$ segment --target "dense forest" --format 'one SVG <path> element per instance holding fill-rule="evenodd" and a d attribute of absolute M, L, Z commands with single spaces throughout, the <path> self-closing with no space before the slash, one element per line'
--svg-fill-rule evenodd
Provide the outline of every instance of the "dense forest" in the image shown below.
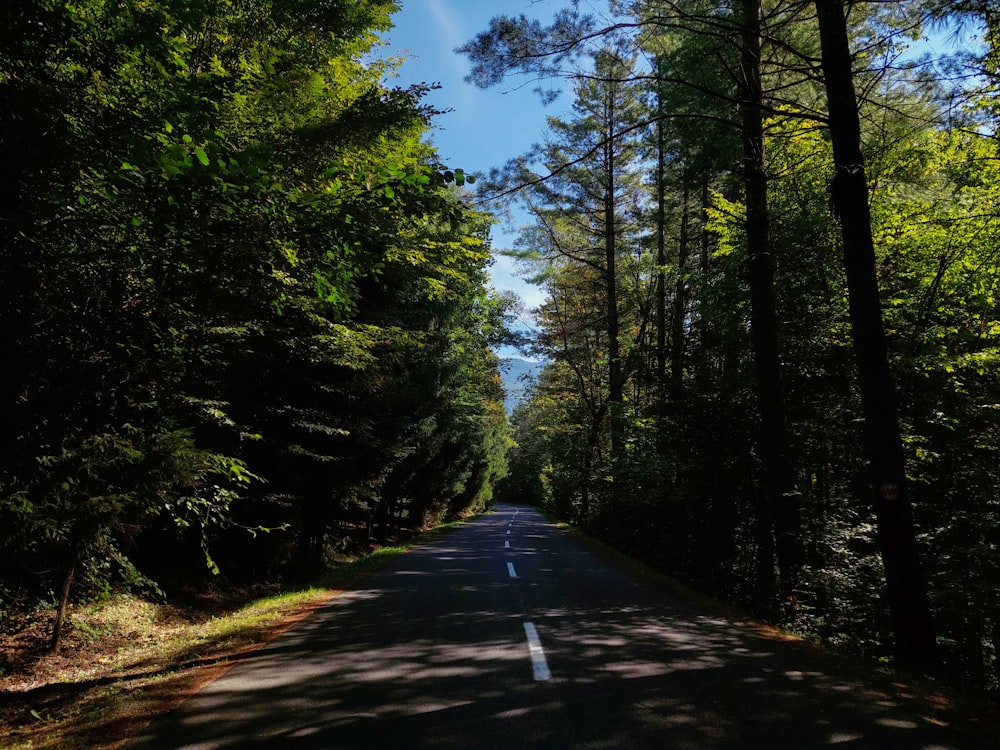
<path fill-rule="evenodd" d="M 535 504 L 697 587 L 839 648 L 995 691 L 1000 685 L 1000 150 L 1000 17 L 989 0 L 868 2 L 833 0 L 612 0 L 607 8 L 567 1 L 549 22 L 501 16 L 459 50 L 471 62 L 470 82 L 489 88 L 517 75 L 537 80 L 543 100 L 570 103 L 530 151 L 478 178 L 440 160 L 428 137 L 438 112 L 424 102 L 427 86 L 392 87 L 377 45 L 400 3 L 388 0 L 5 0 L 0 6 L 0 333 L 5 353 L 0 471 L 0 608 L 62 605 L 125 588 L 155 598 L 177 580 L 264 581 L 310 574 L 343 549 L 488 508 L 494 497 Z M 508 342 L 512 301 L 489 288 L 490 225 L 511 207 L 524 218 L 513 253 L 527 277 L 546 290 L 526 352 L 547 364 L 508 421 L 495 349 Z M 929 54 L 926 36 L 958 40 L 947 54 Z"/>
<path fill-rule="evenodd" d="M 375 54 L 397 4 L 388 0 L 267 0 L 5 0 L 0 6 L 0 312 L 3 322 L 3 440 L 0 458 L 0 607 L 28 607 L 90 597 L 124 586 L 156 596 L 170 582 L 220 572 L 231 580 L 258 581 L 313 571 L 343 546 L 381 538 L 394 526 L 422 527 L 487 507 L 495 479 L 505 472 L 509 435 L 493 344 L 502 339 L 505 304 L 487 289 L 489 215 L 472 207 L 463 171 L 440 164 L 426 137 L 436 112 L 421 102 L 427 87 L 391 88 L 384 83 L 392 64 Z"/>
<path fill-rule="evenodd" d="M 483 88 L 533 76 L 546 100 L 566 99 L 536 146 L 492 172 L 483 192 L 526 216 L 514 252 L 527 276 L 547 289 L 532 352 L 547 363 L 531 396 L 513 414 L 516 448 L 500 496 L 532 501 L 697 586 L 843 649 L 995 690 L 1000 679 L 1000 402 L 1000 263 L 1000 154 L 997 146 L 998 14 L 989 2 L 864 2 L 776 0 L 632 0 L 596 12 L 590 4 L 571 4 L 546 23 L 524 17 L 499 17 L 461 49 L 473 65 L 470 80 Z"/>

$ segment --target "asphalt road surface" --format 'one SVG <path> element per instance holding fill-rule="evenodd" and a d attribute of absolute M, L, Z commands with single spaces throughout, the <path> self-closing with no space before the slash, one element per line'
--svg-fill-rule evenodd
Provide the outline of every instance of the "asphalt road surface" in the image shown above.
<path fill-rule="evenodd" d="M 944 702 L 912 695 L 905 684 L 859 672 L 802 644 L 770 636 L 711 613 L 641 580 L 592 554 L 530 507 L 502 505 L 432 543 L 406 553 L 240 663 L 169 714 L 160 717 L 129 745 L 130 749 L 208 750 L 239 748 L 322 749 L 445 748 L 867 748 L 1000 748 Z"/>

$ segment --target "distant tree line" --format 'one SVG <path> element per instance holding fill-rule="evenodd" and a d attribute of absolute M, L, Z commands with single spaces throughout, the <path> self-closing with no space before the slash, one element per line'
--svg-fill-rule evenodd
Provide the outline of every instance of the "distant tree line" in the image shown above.
<path fill-rule="evenodd" d="M 390 1 L 241 0 L 5 0 L 0 8 L 0 333 L 4 355 L 0 460 L 0 607 L 66 600 L 71 590 L 88 597 L 122 584 L 153 591 L 166 579 L 220 570 L 236 580 L 260 580 L 317 567 L 338 544 L 382 538 L 394 524 L 417 528 L 485 508 L 505 467 L 508 432 L 493 345 L 502 335 L 505 304 L 486 291 L 489 215 L 469 207 L 462 170 L 444 167 L 425 138 L 436 113 L 421 101 L 426 87 L 388 88 L 383 82 L 392 64 L 372 55 L 398 4 Z"/>

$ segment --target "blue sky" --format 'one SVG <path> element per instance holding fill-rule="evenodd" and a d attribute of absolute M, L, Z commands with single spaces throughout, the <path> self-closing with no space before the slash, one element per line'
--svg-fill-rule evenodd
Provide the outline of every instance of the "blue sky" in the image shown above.
<path fill-rule="evenodd" d="M 440 83 L 442 88 L 429 94 L 426 101 L 439 108 L 454 110 L 437 118 L 432 138 L 444 163 L 473 173 L 484 172 L 523 152 L 544 136 L 546 114 L 561 114 L 571 103 L 568 97 L 563 97 L 548 108 L 543 107 L 532 90 L 533 82 L 524 80 L 509 82 L 489 90 L 481 90 L 463 80 L 469 69 L 467 58 L 453 51 L 488 27 L 493 16 L 524 14 L 547 21 L 565 4 L 565 0 L 401 0 L 402 10 L 393 16 L 394 27 L 385 37 L 387 44 L 381 51 L 382 56 L 407 56 L 392 84 L 404 86 L 420 82 Z M 523 298 L 528 309 L 536 306 L 544 299 L 541 290 L 518 279 L 511 261 L 498 254 L 491 270 L 494 287 L 499 290 L 513 290 Z M 914 53 L 954 47 L 954 29 L 937 29 L 929 43 L 918 44 Z M 496 249 L 509 248 L 514 240 L 511 228 L 500 225 L 493 229 L 493 244 Z M 589 0 L 590 9 L 597 14 L 606 13 L 604 0 Z"/>
<path fill-rule="evenodd" d="M 393 17 L 395 28 L 385 36 L 389 44 L 381 51 L 383 55 L 405 55 L 410 58 L 399 69 L 399 77 L 389 83 L 403 86 L 419 82 L 440 83 L 442 88 L 430 94 L 425 101 L 439 108 L 454 110 L 438 117 L 432 138 L 444 163 L 474 173 L 484 173 L 526 150 L 542 138 L 548 110 L 541 105 L 530 81 L 507 84 L 486 91 L 462 81 L 469 68 L 467 58 L 452 51 L 487 28 L 493 16 L 524 14 L 547 21 L 564 4 L 563 0 L 402 0 L 402 10 Z M 510 260 L 498 255 L 491 270 L 495 289 L 517 291 L 530 309 L 542 301 L 541 289 L 526 284 L 515 276 Z M 494 248 L 510 248 L 512 236 L 508 228 L 497 226 L 493 231 Z M 549 108 L 555 114 L 570 103 L 559 100 Z"/>

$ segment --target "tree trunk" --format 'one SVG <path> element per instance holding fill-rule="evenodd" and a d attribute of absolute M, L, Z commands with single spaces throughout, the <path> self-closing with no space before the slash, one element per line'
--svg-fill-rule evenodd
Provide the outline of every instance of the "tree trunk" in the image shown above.
<path fill-rule="evenodd" d="M 618 489 L 616 480 L 619 474 L 620 463 L 624 456 L 625 437 L 624 430 L 624 382 L 620 346 L 620 328 L 617 295 L 617 270 L 616 177 L 614 126 L 616 116 L 613 93 L 607 99 L 606 122 L 610 124 L 604 152 L 606 185 L 604 196 L 604 220 L 606 307 L 606 323 L 608 358 L 608 408 L 611 451 L 610 456 L 612 482 L 611 486 L 612 500 L 616 499 Z"/>
<path fill-rule="evenodd" d="M 991 614 L 993 654 L 1000 654 L 1000 613 L 995 608 Z M 991 666 L 991 673 L 989 676 L 995 683 L 1000 681 L 1000 660 L 994 659 Z"/>
<path fill-rule="evenodd" d="M 381 544 L 387 542 L 389 534 L 389 523 L 391 515 L 391 503 L 383 496 L 378 501 L 376 505 L 377 539 Z"/>
<path fill-rule="evenodd" d="M 601 427 L 606 411 L 600 408 L 597 413 L 591 415 L 591 423 L 587 433 L 587 440 L 584 455 L 583 473 L 581 487 L 581 499 L 579 517 L 579 525 L 587 525 L 591 509 L 591 489 L 594 460 L 601 431 Z"/>
<path fill-rule="evenodd" d="M 683 200 L 678 254 L 677 275 L 673 314 L 672 333 L 670 392 L 671 400 L 675 406 L 682 399 L 685 356 L 685 324 L 687 303 L 686 294 L 686 281 L 685 277 L 690 243 L 689 219 L 690 177 L 686 169 L 683 176 Z"/>
<path fill-rule="evenodd" d="M 709 290 L 710 257 L 709 204 L 710 199 L 709 190 L 709 180 L 707 175 L 703 175 L 701 186 L 701 221 L 700 244 L 699 273 L 703 298 Z M 708 322 L 700 310 L 697 320 L 698 339 L 697 360 L 697 375 L 699 386 L 699 390 L 703 392 L 708 390 L 708 385 L 711 381 L 710 334 Z"/>
<path fill-rule="evenodd" d="M 815 0 L 822 48 L 822 65 L 828 101 L 830 134 L 836 168 L 831 187 L 833 207 L 840 218 L 853 344 L 857 362 L 866 443 L 878 529 L 877 536 L 884 566 L 897 661 L 902 667 L 928 673 L 938 672 L 940 664 L 925 579 L 921 568 L 905 474 L 905 461 L 899 426 L 896 396 L 890 369 L 875 267 L 876 261 L 861 144 L 860 122 L 855 94 L 845 13 L 841 0 Z"/>
<path fill-rule="evenodd" d="M 779 350 L 775 285 L 775 259 L 770 245 L 767 182 L 765 162 L 762 100 L 763 96 L 760 74 L 761 49 L 760 10 L 759 0 L 742 0 L 741 91 L 741 133 L 746 213 L 746 233 L 751 301 L 751 334 L 755 358 L 755 369 L 761 424 L 759 444 L 765 491 L 759 494 L 757 513 L 759 554 L 757 585 L 761 603 L 768 588 L 774 590 L 774 553 L 777 552 L 784 588 L 789 589 L 799 563 L 797 513 L 792 503 L 793 475 L 787 456 L 786 418 Z M 775 542 L 770 541 L 773 527 L 776 532 Z"/>
<path fill-rule="evenodd" d="M 667 326 L 666 315 L 666 258 L 665 167 L 664 161 L 665 157 L 664 130 L 662 120 L 657 120 L 657 217 L 656 238 L 657 244 L 655 297 L 656 301 L 656 356 L 657 360 L 656 379 L 660 398 L 664 398 L 666 375 L 666 330 Z"/>
<path fill-rule="evenodd" d="M 74 553 L 69 563 L 65 577 L 62 585 L 60 599 L 56 611 L 52 634 L 50 642 L 50 652 L 55 653 L 60 649 L 61 643 L 62 631 L 71 585 L 75 572 L 75 567 L 77 563 L 77 555 Z"/>
<path fill-rule="evenodd" d="M 330 501 L 329 497 L 312 495 L 313 496 L 303 496 L 301 500 L 302 506 L 299 531 L 298 554 L 300 562 L 308 568 L 319 566 L 322 562 L 325 538 L 328 525 L 328 505 Z M 369 522 L 368 536 L 370 541 L 371 531 Z"/>

